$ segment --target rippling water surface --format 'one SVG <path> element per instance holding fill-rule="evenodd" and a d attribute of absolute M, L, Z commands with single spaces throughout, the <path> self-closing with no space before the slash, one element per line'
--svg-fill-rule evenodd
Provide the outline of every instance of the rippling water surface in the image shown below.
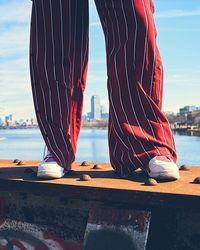
<path fill-rule="evenodd" d="M 42 158 L 44 145 L 41 135 L 38 129 L 18 129 L 16 130 L 0 130 L 0 159 L 11 159 L 18 158 L 27 160 L 30 159 L 35 160 L 39 160 Z M 107 135 L 107 130 L 99 129 L 83 129 L 80 134 L 77 153 L 76 161 L 81 161 L 85 160 L 93 162 L 109 162 L 108 150 Z M 200 166 L 200 136 L 191 136 L 183 134 L 175 134 L 174 136 L 178 154 L 178 164 L 184 164 Z"/>

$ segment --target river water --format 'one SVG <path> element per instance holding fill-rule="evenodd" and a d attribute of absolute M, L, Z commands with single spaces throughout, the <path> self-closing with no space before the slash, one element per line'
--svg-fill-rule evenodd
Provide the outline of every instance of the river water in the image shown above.
<path fill-rule="evenodd" d="M 43 154 L 44 144 L 40 133 L 38 129 L 14 129 L 12 130 L 0 130 L 0 159 L 13 159 L 17 158 L 27 160 L 40 160 Z M 99 129 L 82 129 L 79 137 L 77 153 L 76 161 L 84 161 L 84 160 L 92 162 L 109 162 L 108 149 L 107 134 L 107 130 Z M 184 134 L 177 134 L 177 132 L 174 136 L 176 146 L 178 154 L 178 164 L 180 165 L 185 164 L 189 165 L 200 166 L 200 136 L 191 136 Z"/>

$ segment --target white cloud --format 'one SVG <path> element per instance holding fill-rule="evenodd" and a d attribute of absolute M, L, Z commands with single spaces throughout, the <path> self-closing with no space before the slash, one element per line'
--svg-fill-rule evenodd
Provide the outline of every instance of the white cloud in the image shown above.
<path fill-rule="evenodd" d="M 34 114 L 33 109 L 31 89 L 29 71 L 29 62 L 28 58 L 29 42 L 29 32 L 31 9 L 31 1 L 10 0 L 0 4 L 0 74 L 0 105 L 3 110 L 5 114 L 14 112 L 21 117 L 25 116 L 29 114 Z"/>
<path fill-rule="evenodd" d="M 156 19 L 165 18 L 174 18 L 185 17 L 189 17 L 200 16 L 200 9 L 188 10 L 189 11 L 184 10 L 174 9 L 175 10 L 161 11 L 155 12 L 154 16 Z M 100 27 L 101 25 L 100 21 L 93 18 L 93 15 L 91 19 L 90 26 L 91 28 Z M 91 8 L 94 9 L 94 8 L 95 7 Z"/>
<path fill-rule="evenodd" d="M 12 22 L 16 24 L 16 23 L 20 24 L 24 23 L 29 22 L 30 18 L 31 10 L 31 1 L 25 0 L 27 1 L 20 1 L 16 0 L 12 1 L 10 0 L 0 5 L 0 23 Z"/>
<path fill-rule="evenodd" d="M 155 12 L 155 17 L 158 18 L 172 18 L 181 17 L 185 17 L 200 16 L 200 9 L 197 9 L 193 10 L 174 10 Z"/>
<path fill-rule="evenodd" d="M 185 87 L 199 86 L 200 89 L 200 70 L 198 69 L 192 69 L 194 70 L 189 70 L 186 72 L 185 72 L 174 74 L 170 76 L 166 76 L 165 79 L 165 84 L 170 85 L 176 85 L 180 86 Z"/>
<path fill-rule="evenodd" d="M 0 59 L 6 58 L 10 56 L 26 54 L 28 54 L 29 44 L 29 27 L 25 26 L 16 26 L 11 29 L 7 30 L 9 31 L 0 32 L 0 38 L 1 36 L 0 43 Z"/>
<path fill-rule="evenodd" d="M 16 102 L 15 100 L 15 108 L 13 108 L 13 103 L 10 103 L 6 105 L 6 109 L 5 107 L 3 114 L 5 115 L 8 114 L 13 114 L 15 120 L 30 118 L 35 118 L 35 113 L 33 103 L 31 95 L 27 100 L 20 103 L 20 101 Z"/>
<path fill-rule="evenodd" d="M 103 57 L 103 59 L 90 59 L 89 62 L 91 66 L 94 64 L 98 64 L 99 65 L 100 64 L 105 67 L 106 63 L 106 61 Z"/>
<path fill-rule="evenodd" d="M 198 65 L 195 68 L 191 69 L 183 70 L 185 69 L 180 70 L 176 70 L 176 73 L 169 75 L 169 72 L 168 74 L 165 78 L 164 89 L 164 97 L 163 108 L 165 111 L 169 111 L 178 112 L 180 108 L 186 105 L 193 105 L 200 106 L 200 100 L 199 96 L 200 90 L 200 69 Z"/>
<path fill-rule="evenodd" d="M 24 57 L 25 58 L 21 58 L 6 62 L 4 61 L 0 63 L 0 79 L 1 97 L 4 96 L 11 96 L 19 94 L 25 94 L 30 93 L 30 84 L 29 67 L 28 58 Z"/>
<path fill-rule="evenodd" d="M 13 113 L 13 112 L 19 117 L 34 116 L 32 100 L 31 87 L 30 81 L 29 70 L 28 58 L 26 57 L 18 57 L 20 58 L 5 61 L 5 60 L 0 61 L 0 87 L 1 91 L 0 96 L 0 105 L 4 110 L 4 114 Z"/>
<path fill-rule="evenodd" d="M 7 0 L 4 4 L 0 4 L 0 92 L 0 107 L 9 113 L 13 113 L 13 109 L 15 113 L 21 117 L 34 114 L 33 108 L 29 70 L 28 52 L 29 46 L 29 28 L 31 9 L 31 1 L 27 0 Z M 187 95 L 189 87 L 193 86 L 196 91 L 194 94 L 199 95 L 200 89 L 200 85 L 199 81 L 200 77 L 200 68 L 189 71 L 178 73 L 166 77 L 165 81 L 167 90 L 166 93 L 166 101 L 165 110 L 176 110 L 184 103 L 192 102 L 192 97 L 189 98 Z M 96 58 L 91 58 L 91 68 L 96 65 L 100 71 L 95 70 L 88 74 L 88 83 L 90 90 L 86 90 L 84 112 L 89 111 L 90 109 L 90 95 L 97 91 L 101 98 L 101 102 L 104 106 L 108 107 L 106 84 L 107 79 L 104 60 Z M 172 10 L 154 13 L 156 18 L 166 18 L 185 17 L 200 16 L 200 9 L 194 10 Z M 96 13 L 96 8 L 93 0 L 89 0 L 90 6 L 90 26 L 95 28 L 101 25 Z M 181 97 L 179 93 L 173 96 L 168 89 L 179 88 L 186 97 Z M 199 97 L 194 100 L 198 101 Z"/>
<path fill-rule="evenodd" d="M 94 22 L 90 22 L 90 26 L 92 27 L 96 27 L 101 26 L 101 25 L 100 21 L 92 21 Z"/>
<path fill-rule="evenodd" d="M 97 82 L 106 83 L 107 81 L 107 76 L 105 72 L 99 73 L 98 71 L 98 74 L 88 74 L 88 76 L 87 81 L 90 82 Z"/>

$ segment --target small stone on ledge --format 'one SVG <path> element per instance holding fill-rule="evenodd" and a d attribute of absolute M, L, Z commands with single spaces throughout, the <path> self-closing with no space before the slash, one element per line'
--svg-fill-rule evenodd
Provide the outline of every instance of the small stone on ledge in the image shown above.
<path fill-rule="evenodd" d="M 85 174 L 81 175 L 81 176 L 79 180 L 82 181 L 90 181 L 91 179 L 91 177 L 89 175 Z"/>
<path fill-rule="evenodd" d="M 145 185 L 150 186 L 154 186 L 158 184 L 156 180 L 152 178 L 148 178 L 145 182 Z"/>

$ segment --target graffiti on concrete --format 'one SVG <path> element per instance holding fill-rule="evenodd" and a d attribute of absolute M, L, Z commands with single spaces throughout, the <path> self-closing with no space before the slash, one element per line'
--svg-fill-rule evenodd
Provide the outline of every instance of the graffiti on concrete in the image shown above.
<path fill-rule="evenodd" d="M 40 226 L 33 224 L 20 221 L 12 220 L 4 217 L 3 213 L 4 201 L 0 196 L 0 250 L 58 250 L 81 250 L 83 245 L 76 242 L 68 241 L 62 239 L 53 233 L 49 232 L 48 228 L 44 226 Z"/>
<path fill-rule="evenodd" d="M 29 223 L 16 221 L 8 219 L 3 219 L 5 220 L 1 220 L 0 231 L 0 250 L 9 250 L 13 249 L 22 250 L 56 250 L 54 249 L 62 250 L 66 249 L 71 250 L 82 250 L 81 244 L 64 240 L 60 238 L 52 233 L 48 233 L 47 230 L 43 231 L 40 227 Z"/>
<path fill-rule="evenodd" d="M 37 226 L 29 223 L 16 221 L 14 220 L 6 219 L 2 220 L 1 218 L 0 231 L 0 250 L 9 250 L 13 249 L 22 250 L 56 250 L 54 249 L 63 250 L 67 249 L 70 250 L 81 250 L 82 248 L 81 244 L 64 240 L 57 236 L 52 233 L 48 233 L 46 229 Z"/>

